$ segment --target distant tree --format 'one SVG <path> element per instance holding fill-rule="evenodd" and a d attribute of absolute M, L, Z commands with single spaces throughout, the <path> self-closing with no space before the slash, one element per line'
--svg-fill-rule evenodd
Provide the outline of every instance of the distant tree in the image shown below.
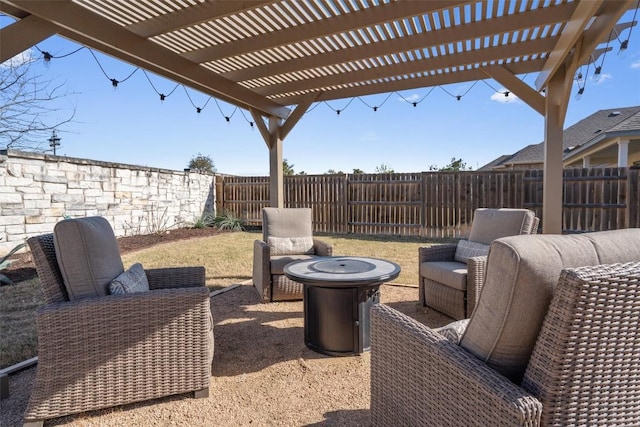
<path fill-rule="evenodd" d="M 384 164 L 381 164 L 375 168 L 375 173 L 383 173 L 388 174 L 395 173 L 395 171 L 389 166 L 383 163 Z"/>
<path fill-rule="evenodd" d="M 63 124 L 72 121 L 75 114 L 75 107 L 71 107 L 65 118 L 56 117 L 65 109 L 60 102 L 71 94 L 66 89 L 66 83 L 58 83 L 35 72 L 32 66 L 37 59 L 32 55 L 31 50 L 27 50 L 22 53 L 0 64 L 0 145 L 7 149 L 16 149 L 38 151 L 46 151 L 48 147 L 48 139 L 52 132 Z"/>
<path fill-rule="evenodd" d="M 363 170 L 358 168 L 354 168 L 352 173 L 355 174 L 363 174 L 364 172 Z"/>
<path fill-rule="evenodd" d="M 198 153 L 190 159 L 188 166 L 190 169 L 196 172 L 203 173 L 215 173 L 217 170 L 213 161 L 210 156 L 206 156 L 201 154 L 202 153 Z"/>
<path fill-rule="evenodd" d="M 453 157 L 450 163 L 441 168 L 436 165 L 431 165 L 429 168 L 430 171 L 459 171 L 472 170 L 472 167 L 467 165 L 461 158 L 457 159 Z"/>
<path fill-rule="evenodd" d="M 298 175 L 307 175 L 307 173 L 305 171 L 301 171 L 296 174 Z"/>
<path fill-rule="evenodd" d="M 328 169 L 330 170 L 327 170 L 326 174 L 344 174 L 344 172 L 342 171 L 337 171 L 333 169 Z"/>
<path fill-rule="evenodd" d="M 293 168 L 294 166 L 294 164 L 289 164 L 288 160 L 287 159 L 283 159 L 283 175 L 287 176 L 294 175 L 295 173 Z"/>

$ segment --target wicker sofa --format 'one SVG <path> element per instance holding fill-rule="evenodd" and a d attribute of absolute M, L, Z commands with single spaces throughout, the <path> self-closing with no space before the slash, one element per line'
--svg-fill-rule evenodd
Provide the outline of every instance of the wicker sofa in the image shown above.
<path fill-rule="evenodd" d="M 38 362 L 35 382 L 25 414 L 25 426 L 42 425 L 45 419 L 193 391 L 196 397 L 208 397 L 213 353 L 213 327 L 208 289 L 204 284 L 205 272 L 203 267 L 149 269 L 145 271 L 150 291 L 109 296 L 99 280 L 117 273 L 107 271 L 113 268 L 124 273 L 115 237 L 107 221 L 99 217 L 64 220 L 57 224 L 54 233 L 33 237 L 28 240 L 46 302 L 37 312 Z M 95 280 L 88 279 L 71 289 L 65 285 L 65 280 L 73 280 L 86 273 L 94 275 Z M 65 255 L 58 252 L 65 249 L 65 239 L 80 247 L 77 251 L 69 250 Z M 91 289 L 104 295 L 91 296 L 85 293 Z M 68 229 L 70 225 L 80 230 L 80 235 Z"/>
<path fill-rule="evenodd" d="M 303 300 L 303 285 L 287 278 L 284 274 L 284 266 L 291 262 L 310 258 L 316 256 L 331 256 L 333 250 L 331 245 L 313 237 L 312 212 L 311 208 L 262 208 L 262 220 L 263 240 L 254 240 L 253 277 L 253 284 L 263 302 L 298 300 Z"/>
<path fill-rule="evenodd" d="M 444 244 L 419 248 L 419 305 L 424 307 L 428 306 L 458 320 L 470 317 L 475 307 L 485 277 L 486 261 L 490 243 L 497 238 L 514 235 L 536 233 L 539 221 L 534 212 L 528 209 L 486 208 L 475 209 L 471 228 L 468 238 L 453 244 Z"/>
<path fill-rule="evenodd" d="M 640 277 L 640 228 L 574 235 L 544 235 L 507 237 L 494 241 L 489 252 L 485 284 L 473 316 L 435 331 L 384 305 L 371 308 L 371 413 L 373 426 L 409 425 L 414 426 L 603 426 L 640 425 Z"/>

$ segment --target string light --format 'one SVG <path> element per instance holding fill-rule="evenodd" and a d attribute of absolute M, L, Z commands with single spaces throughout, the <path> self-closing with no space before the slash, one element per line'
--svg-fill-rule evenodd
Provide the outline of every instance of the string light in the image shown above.
<path fill-rule="evenodd" d="M 584 92 L 585 88 L 584 85 L 582 88 L 581 86 L 576 94 L 575 98 L 576 100 L 580 100 Z"/>
<path fill-rule="evenodd" d="M 117 79 L 113 78 L 111 80 L 110 78 L 113 87 L 115 91 L 116 88 L 117 89 L 119 81 Z"/>

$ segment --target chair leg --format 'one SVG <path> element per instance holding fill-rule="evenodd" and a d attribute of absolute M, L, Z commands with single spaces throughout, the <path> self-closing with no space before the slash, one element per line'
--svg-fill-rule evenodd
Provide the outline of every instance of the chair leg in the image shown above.
<path fill-rule="evenodd" d="M 1 373 L 0 374 L 0 400 L 5 399 L 9 397 L 9 375 L 3 372 Z"/>
<path fill-rule="evenodd" d="M 194 397 L 195 399 L 206 398 L 209 396 L 209 389 L 208 387 L 200 390 L 196 390 L 194 393 Z"/>
<path fill-rule="evenodd" d="M 43 427 L 44 421 L 45 420 L 25 420 L 23 426 L 24 427 Z"/>

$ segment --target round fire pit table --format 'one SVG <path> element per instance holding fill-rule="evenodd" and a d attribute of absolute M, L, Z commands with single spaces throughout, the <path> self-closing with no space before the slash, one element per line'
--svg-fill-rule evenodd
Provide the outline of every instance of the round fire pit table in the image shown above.
<path fill-rule="evenodd" d="M 289 279 L 302 283 L 304 291 L 304 323 L 305 345 L 313 351 L 332 356 L 345 356 L 357 354 L 370 350 L 370 342 L 369 309 L 371 305 L 379 302 L 379 286 L 398 277 L 401 268 L 398 264 L 380 259 L 360 257 L 317 257 L 312 259 L 293 262 L 284 267 L 284 273 Z"/>

